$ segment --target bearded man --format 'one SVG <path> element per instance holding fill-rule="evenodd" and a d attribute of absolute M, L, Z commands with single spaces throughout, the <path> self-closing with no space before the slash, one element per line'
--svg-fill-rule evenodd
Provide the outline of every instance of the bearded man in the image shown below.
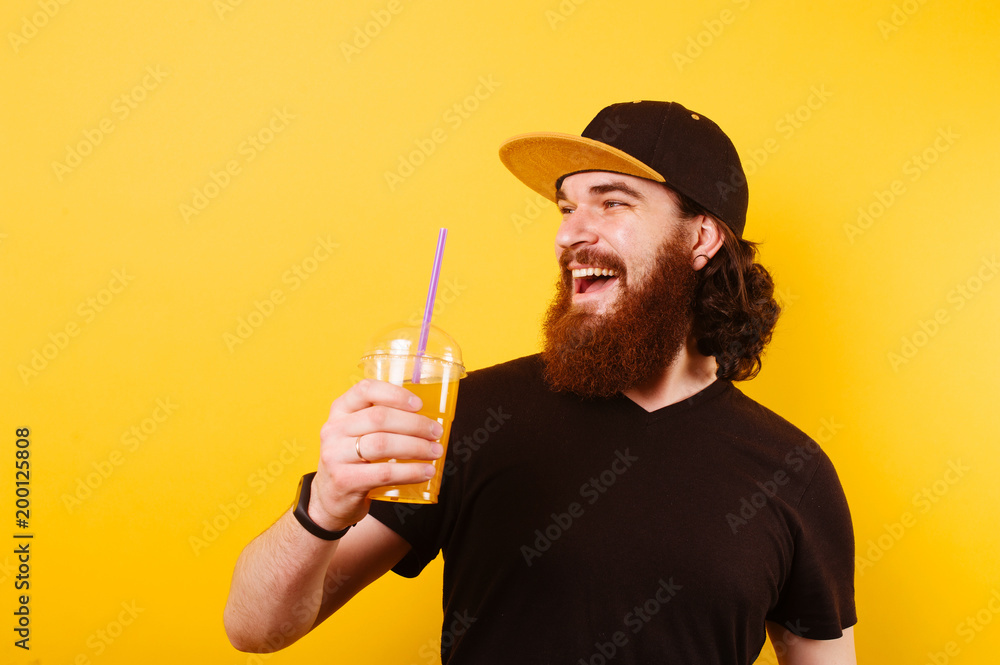
<path fill-rule="evenodd" d="M 247 651 L 272 651 L 300 638 L 389 569 L 403 576 L 416 576 L 439 552 L 444 554 L 443 663 L 753 663 L 769 633 L 782 664 L 854 663 L 853 534 L 848 506 L 831 461 L 807 435 L 740 392 L 732 383 L 755 376 L 779 312 L 768 272 L 755 262 L 756 246 L 742 239 L 748 200 L 746 181 L 734 145 L 714 122 L 675 103 L 645 101 L 611 105 L 600 112 L 580 136 L 546 133 L 516 136 L 501 146 L 501 159 L 515 176 L 557 204 L 563 217 L 555 238 L 561 278 L 546 318 L 544 352 L 471 373 L 463 382 L 438 504 L 415 507 L 369 501 L 365 495 L 374 487 L 424 481 L 430 467 L 367 460 L 440 458 L 440 425 L 415 413 L 420 401 L 402 387 L 364 380 L 335 400 L 323 430 L 318 470 L 302 481 L 312 492 L 243 550 L 236 569 L 224 620 L 233 645 Z"/>

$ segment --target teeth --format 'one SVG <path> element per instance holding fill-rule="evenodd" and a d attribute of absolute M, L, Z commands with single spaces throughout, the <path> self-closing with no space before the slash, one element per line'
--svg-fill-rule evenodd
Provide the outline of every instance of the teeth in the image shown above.
<path fill-rule="evenodd" d="M 613 277 L 618 275 L 614 270 L 597 268 L 585 268 L 583 269 L 574 269 L 571 275 L 575 278 L 580 278 L 596 276 L 600 276 Z"/>

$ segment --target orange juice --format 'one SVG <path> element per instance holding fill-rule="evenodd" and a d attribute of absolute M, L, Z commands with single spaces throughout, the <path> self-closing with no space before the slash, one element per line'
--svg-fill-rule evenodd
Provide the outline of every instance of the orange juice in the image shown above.
<path fill-rule="evenodd" d="M 438 421 L 443 426 L 443 434 L 438 441 L 445 447 L 445 451 L 440 458 L 432 462 L 435 468 L 435 475 L 425 482 L 408 485 L 395 485 L 376 488 L 369 492 L 369 498 L 377 500 L 417 503 L 436 503 L 442 478 L 449 434 L 456 407 L 459 381 L 453 376 L 454 380 L 443 381 L 439 378 L 428 378 L 426 382 L 415 384 L 409 381 L 404 381 L 402 386 L 415 394 L 424 402 L 418 413 Z M 415 460 L 393 460 L 398 463 L 411 462 Z"/>

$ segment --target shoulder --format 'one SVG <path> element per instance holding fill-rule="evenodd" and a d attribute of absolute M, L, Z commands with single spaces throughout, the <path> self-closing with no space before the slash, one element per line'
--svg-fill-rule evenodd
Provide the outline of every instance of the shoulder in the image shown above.
<path fill-rule="evenodd" d="M 748 396 L 731 383 L 727 387 L 719 404 L 721 421 L 727 426 L 737 426 L 744 433 L 758 439 L 769 441 L 774 445 L 794 447 L 808 444 L 811 448 L 818 447 L 811 437 L 797 426 L 770 409 Z"/>
<path fill-rule="evenodd" d="M 469 373 L 468 378 L 482 380 L 491 380 L 504 377 L 518 377 L 522 379 L 533 378 L 541 378 L 542 362 L 539 354 L 532 354 L 493 365 L 485 368 L 474 370 Z"/>
<path fill-rule="evenodd" d="M 497 393 L 516 391 L 546 389 L 542 377 L 542 363 L 539 354 L 535 354 L 511 360 L 488 367 L 469 372 L 468 376 L 462 380 L 462 392 L 471 391 Z"/>
<path fill-rule="evenodd" d="M 455 423 L 457 432 L 467 427 L 479 426 L 490 417 L 514 424 L 504 428 L 507 433 L 535 434 L 543 430 L 549 430 L 573 414 L 579 414 L 580 401 L 550 389 L 544 378 L 544 364 L 538 354 L 515 359 L 470 372 L 460 383 Z"/>
<path fill-rule="evenodd" d="M 736 443 L 735 448 L 750 458 L 762 463 L 762 469 L 771 469 L 774 474 L 788 474 L 782 476 L 790 479 L 789 488 L 795 497 L 800 497 L 811 486 L 840 486 L 832 461 L 817 441 L 797 426 L 745 394 L 732 385 L 724 394 L 718 405 L 718 412 L 709 427 L 715 428 Z"/>

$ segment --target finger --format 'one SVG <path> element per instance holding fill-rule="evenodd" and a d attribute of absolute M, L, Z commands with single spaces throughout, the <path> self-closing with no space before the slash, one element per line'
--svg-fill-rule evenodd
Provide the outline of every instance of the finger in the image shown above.
<path fill-rule="evenodd" d="M 368 379 L 364 379 L 353 386 L 338 398 L 334 400 L 331 406 L 330 415 L 345 414 L 356 412 L 377 405 L 385 406 L 408 411 L 417 411 L 422 405 L 421 400 L 407 389 L 387 382 Z"/>
<path fill-rule="evenodd" d="M 365 501 L 370 490 L 389 485 L 405 485 L 425 482 L 434 475 L 434 469 L 432 465 L 420 462 L 379 462 L 368 464 L 340 464 L 325 474 L 317 475 L 317 497 L 320 502 L 332 506 L 327 512 L 332 515 L 341 515 L 355 512 L 359 501 Z M 322 497 L 329 497 L 325 502 Z M 334 500 L 329 499 L 339 497 Z"/>
<path fill-rule="evenodd" d="M 344 417 L 336 428 L 347 437 L 355 437 L 377 432 L 381 432 L 418 437 L 434 441 L 443 435 L 443 428 L 437 421 L 419 414 L 384 406 L 372 406 L 360 411 L 352 413 Z"/>
<path fill-rule="evenodd" d="M 435 470 L 432 465 L 420 462 L 381 462 L 377 463 L 346 466 L 341 468 L 342 481 L 353 485 L 365 493 L 375 488 L 391 485 L 405 485 L 426 482 L 434 475 Z"/>
<path fill-rule="evenodd" d="M 424 460 L 431 461 L 439 458 L 443 455 L 444 447 L 439 443 L 429 441 L 423 438 L 389 434 L 382 432 L 378 432 L 363 435 L 359 441 L 356 437 L 353 446 L 343 448 L 343 462 L 367 461 L 374 462 L 391 459 L 406 460 Z M 358 454 L 359 449 L 364 459 L 359 459 Z"/>

